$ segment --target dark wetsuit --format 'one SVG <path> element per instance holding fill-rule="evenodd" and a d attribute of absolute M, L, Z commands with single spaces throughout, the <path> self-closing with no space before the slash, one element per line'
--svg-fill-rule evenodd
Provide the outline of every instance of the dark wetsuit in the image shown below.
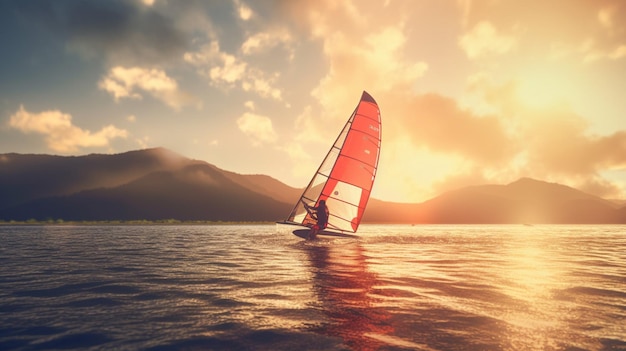
<path fill-rule="evenodd" d="M 326 228 L 326 227 L 328 223 L 329 212 L 328 207 L 324 204 L 320 203 L 318 206 L 313 208 L 316 212 L 317 222 L 317 226 L 318 226 L 320 230 Z"/>

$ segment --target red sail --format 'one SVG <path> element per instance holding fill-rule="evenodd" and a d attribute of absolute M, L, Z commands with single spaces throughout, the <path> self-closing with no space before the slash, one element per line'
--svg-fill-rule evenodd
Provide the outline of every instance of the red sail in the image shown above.
<path fill-rule="evenodd" d="M 367 92 L 363 92 L 359 103 L 307 188 L 290 216 L 289 221 L 311 226 L 314 221 L 306 211 L 301 202 L 304 202 L 311 206 L 317 206 L 319 200 L 325 200 L 330 212 L 328 229 L 343 231 L 356 232 L 368 202 L 376 174 L 380 152 L 381 140 L 381 122 L 380 113 L 377 103 Z"/>

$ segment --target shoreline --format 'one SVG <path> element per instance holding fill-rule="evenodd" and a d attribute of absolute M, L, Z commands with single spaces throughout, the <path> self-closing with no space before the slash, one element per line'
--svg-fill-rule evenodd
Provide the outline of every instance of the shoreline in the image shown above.
<path fill-rule="evenodd" d="M 275 224 L 275 222 L 269 221 L 187 221 L 169 219 L 165 220 L 116 220 L 94 221 L 75 221 L 53 220 L 46 220 L 42 221 L 38 220 L 17 221 L 13 220 L 9 221 L 0 221 L 0 227 L 5 226 L 86 226 L 109 225 L 118 225 L 122 226 L 127 225 L 266 225 Z"/>

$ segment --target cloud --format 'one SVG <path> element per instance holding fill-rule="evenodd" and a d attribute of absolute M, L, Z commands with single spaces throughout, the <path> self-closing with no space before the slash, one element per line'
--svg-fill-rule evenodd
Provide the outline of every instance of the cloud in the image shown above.
<path fill-rule="evenodd" d="M 142 149 L 144 149 L 149 148 L 150 142 L 150 138 L 147 136 L 146 136 L 142 138 L 136 138 L 135 140 L 138 146 Z"/>
<path fill-rule="evenodd" d="M 501 142 L 501 148 L 508 149 L 501 159 L 504 163 L 498 168 L 504 170 L 491 180 L 510 181 L 517 177 L 528 176 L 596 191 L 603 189 L 598 195 L 609 195 L 608 191 L 615 191 L 619 188 L 602 177 L 602 172 L 609 170 L 626 170 L 626 130 L 617 131 L 609 135 L 597 135 L 589 133 L 590 124 L 586 119 L 574 112 L 568 104 L 562 103 L 536 107 L 531 107 L 523 103 L 519 98 L 515 84 L 507 83 L 499 85 L 484 81 L 473 81 L 473 90 L 482 93 L 486 103 L 494 107 L 494 111 L 498 111 L 496 117 L 501 125 L 507 128 L 507 138 L 496 142 L 497 138 L 489 133 L 481 133 L 480 128 L 473 131 L 490 140 L 494 146 Z M 492 168 L 495 165 L 473 156 L 472 163 L 479 169 Z M 620 192 L 609 194 L 618 197 Z"/>
<path fill-rule="evenodd" d="M 274 143 L 277 139 L 277 135 L 273 127 L 271 119 L 265 116 L 258 115 L 250 112 L 245 112 L 237 121 L 238 128 L 246 135 L 251 138 L 253 145 L 258 146 L 264 143 Z"/>
<path fill-rule="evenodd" d="M 212 80 L 217 82 L 222 81 L 228 83 L 232 83 L 243 80 L 245 76 L 247 65 L 247 63 L 239 60 L 233 55 L 223 54 L 221 57 L 223 64 L 220 68 L 220 66 L 212 67 L 209 72 L 209 75 Z"/>
<path fill-rule="evenodd" d="M 357 6 L 349 1 L 337 2 L 284 2 L 281 12 L 290 16 L 290 21 L 305 29 L 323 49 L 319 62 L 325 63 L 325 74 L 320 78 L 311 95 L 316 99 L 315 103 L 307 105 L 294 121 L 292 139 L 284 141 L 284 146 L 280 149 L 287 153 L 294 164 L 293 173 L 299 175 L 311 172 L 310 160 L 325 156 L 320 153 L 330 147 L 328 140 L 334 140 L 355 106 L 362 90 L 368 90 L 378 101 L 385 101 L 385 105 L 381 107 L 384 121 L 383 136 L 385 140 L 380 162 L 393 158 L 391 143 L 397 143 L 402 134 L 390 134 L 389 126 L 405 116 L 408 110 L 402 105 L 394 103 L 413 94 L 414 87 L 428 71 L 429 65 L 421 58 L 409 54 L 417 44 L 409 41 L 407 25 L 408 21 L 398 20 L 407 17 L 401 11 L 403 6 L 388 8 L 380 1 Z M 406 158 L 402 158 L 402 165 L 389 163 L 379 175 L 380 183 L 388 184 L 383 193 L 390 194 L 389 188 L 401 181 L 389 175 L 403 174 L 394 171 L 408 163 Z M 394 128 L 405 136 L 409 128 Z"/>
<path fill-rule="evenodd" d="M 570 4 L 560 0 L 555 4 L 538 1 L 520 3 L 495 1 L 479 2 L 464 0 L 448 6 L 442 4 L 420 7 L 421 22 L 434 25 L 421 27 L 415 20 L 416 11 L 410 2 L 393 2 L 385 9 L 382 3 L 360 3 L 355 12 L 355 2 L 284 2 L 280 11 L 322 47 L 323 72 L 312 92 L 315 102 L 305 106 L 293 125 L 293 139 L 283 141 L 296 151 L 290 156 L 298 172 L 304 153 L 312 154 L 335 137 L 351 111 L 361 90 L 369 91 L 380 104 L 383 122 L 383 145 L 376 189 L 386 195 L 395 191 L 394 198 L 413 202 L 417 196 L 436 195 L 431 189 L 439 191 L 480 183 L 507 183 L 526 176 L 582 187 L 592 179 L 596 189 L 617 189 L 601 175 L 608 169 L 623 169 L 624 147 L 622 134 L 592 135 L 585 118 L 577 114 L 583 104 L 550 105 L 560 97 L 582 96 L 583 89 L 572 83 L 590 72 L 572 59 L 564 66 L 554 61 L 570 57 L 581 58 L 594 51 L 603 59 L 622 60 L 624 24 L 620 19 L 626 12 L 614 10 L 597 12 L 607 1 Z M 459 80 L 483 70 L 502 79 L 505 83 L 499 86 L 473 83 L 470 90 L 459 92 Z M 573 13 L 559 18 L 559 26 L 554 25 L 555 9 L 566 7 Z M 529 86 L 535 103 L 522 100 Z M 467 100 L 475 98 L 482 93 L 481 108 Z M 250 39 L 249 51 L 256 47 L 260 37 Z M 501 60 L 482 62 L 478 60 L 493 57 Z M 425 27 L 429 35 L 421 36 Z"/>
<path fill-rule="evenodd" d="M 184 58 L 185 61 L 197 67 L 199 74 L 209 78 L 212 85 L 229 89 L 237 86 L 244 90 L 253 92 L 264 98 L 271 98 L 279 101 L 282 100 L 282 91 L 275 87 L 275 82 L 278 78 L 278 74 L 269 75 L 257 68 L 250 67 L 248 63 L 242 59 L 234 55 L 229 54 L 220 50 L 219 42 L 215 41 L 203 46 L 199 51 L 185 53 Z"/>
<path fill-rule="evenodd" d="M 18 10 L 25 18 L 30 19 L 50 32 L 64 39 L 69 49 L 88 58 L 106 57 L 113 64 L 135 65 L 133 64 L 160 63 L 174 59 L 178 59 L 189 45 L 189 39 L 187 33 L 179 28 L 172 18 L 157 11 L 150 1 L 142 3 L 117 0 L 109 1 L 61 1 L 57 2 L 37 1 L 18 1 Z"/>
<path fill-rule="evenodd" d="M 471 59 L 477 58 L 491 54 L 503 54 L 512 51 L 516 45 L 516 37 L 499 34 L 493 24 L 488 21 L 481 21 L 474 26 L 472 30 L 462 35 L 459 39 L 459 44 L 466 54 Z"/>
<path fill-rule="evenodd" d="M 606 50 L 598 49 L 592 49 L 586 50 L 583 60 L 584 63 L 591 63 L 602 60 L 618 60 L 626 57 L 626 44 L 620 45 L 611 49 Z"/>
<path fill-rule="evenodd" d="M 626 170 L 626 129 L 606 135 L 589 134 L 589 123 L 564 103 L 538 107 L 528 107 L 518 97 L 514 84 L 489 85 L 482 81 L 482 87 L 472 86 L 482 91 L 486 104 L 493 107 L 490 115 L 477 115 L 468 110 L 462 109 L 455 100 L 434 94 L 424 94 L 393 101 L 396 107 L 382 116 L 391 114 L 397 117 L 392 122 L 387 119 L 382 163 L 391 169 L 379 173 L 386 182 L 392 173 L 402 189 L 418 189 L 422 181 L 420 193 L 428 193 L 426 183 L 430 188 L 430 196 L 465 186 L 489 183 L 507 183 L 522 177 L 529 177 L 566 184 L 599 196 L 619 198 L 622 191 L 621 187 L 603 176 L 607 170 Z M 384 159 L 400 162 L 410 160 L 405 164 L 394 164 L 384 163 Z M 413 112 L 397 119 L 400 110 Z M 424 179 L 421 175 L 426 168 L 430 179 Z"/>
<path fill-rule="evenodd" d="M 113 96 L 116 102 L 123 98 L 140 99 L 142 98 L 140 91 L 146 92 L 173 108 L 177 110 L 181 109 L 184 105 L 193 105 L 200 106 L 198 100 L 189 94 L 179 90 L 177 82 L 168 76 L 164 71 L 157 69 L 146 69 L 138 67 L 125 68 L 125 67 L 118 66 L 112 68 L 107 75 L 100 80 L 99 84 L 99 88 L 108 92 Z"/>
<path fill-rule="evenodd" d="M 611 7 L 604 7 L 599 10 L 598 15 L 597 14 L 598 20 L 603 27 L 607 28 L 611 28 L 614 24 L 614 14 L 615 8 Z"/>
<path fill-rule="evenodd" d="M 354 104 L 359 93 L 365 89 L 375 94 L 385 92 L 410 92 L 415 82 L 425 74 L 429 67 L 424 61 L 413 61 L 403 56 L 406 48 L 407 39 L 400 25 L 394 25 L 373 30 L 367 35 L 357 39 L 339 31 L 324 36 L 324 50 L 329 62 L 328 72 L 313 91 L 312 95 L 316 98 L 323 108 L 321 115 L 326 116 L 327 120 L 322 120 L 315 124 L 324 125 L 331 120 L 345 115 L 347 106 Z"/>
<path fill-rule="evenodd" d="M 614 36 L 619 37 L 623 36 L 625 25 L 624 21 L 626 18 L 626 5 L 622 2 L 605 2 L 603 5 L 600 1 L 599 4 L 594 4 L 600 8 L 597 11 L 597 20 L 602 27 L 609 36 Z"/>
<path fill-rule="evenodd" d="M 246 4 L 239 0 L 235 0 L 235 4 L 239 18 L 245 21 L 247 21 L 251 19 L 254 14 L 250 7 L 246 5 Z"/>
<path fill-rule="evenodd" d="M 242 82 L 242 87 L 244 91 L 250 91 L 255 92 L 262 97 L 267 98 L 271 97 L 272 98 L 279 101 L 282 100 L 282 91 L 279 89 L 274 87 L 274 82 L 278 79 L 278 74 L 268 77 L 260 70 L 253 69 L 248 71 L 249 77 Z"/>
<path fill-rule="evenodd" d="M 590 136 L 586 134 L 587 125 L 584 120 L 565 107 L 546 109 L 539 111 L 530 111 L 524 115 L 526 119 L 519 137 L 527 137 L 529 142 L 527 147 L 528 153 L 528 165 L 537 170 L 544 170 L 547 175 L 578 176 L 597 175 L 600 170 L 613 168 L 620 169 L 626 169 L 626 131 L 620 131 L 607 136 Z"/>
<path fill-rule="evenodd" d="M 256 109 L 256 105 L 255 105 L 254 101 L 246 101 L 243 105 L 251 111 L 254 111 Z"/>
<path fill-rule="evenodd" d="M 127 130 L 119 129 L 112 125 L 105 126 L 101 130 L 94 133 L 90 131 L 82 129 L 73 125 L 71 115 L 63 113 L 57 110 L 44 111 L 39 113 L 33 113 L 29 112 L 21 105 L 19 109 L 10 117 L 9 126 L 19 130 L 24 133 L 35 133 L 44 135 L 47 145 L 51 150 L 59 152 L 74 152 L 79 150 L 80 148 L 109 146 L 110 141 L 115 138 L 126 138 L 128 134 Z"/>
<path fill-rule="evenodd" d="M 315 58 L 325 65 L 325 73 L 314 88 L 312 94 L 324 110 L 311 114 L 321 119 L 318 124 L 324 125 L 345 115 L 347 109 L 352 108 L 362 90 L 367 90 L 376 95 L 383 91 L 411 91 L 416 83 L 428 70 L 428 64 L 418 56 L 410 54 L 419 43 L 409 42 L 408 33 L 412 31 L 410 17 L 406 10 L 410 10 L 412 6 L 406 3 L 400 3 L 396 6 L 390 6 L 382 2 L 357 3 L 353 1 L 332 2 L 324 1 L 282 2 L 278 13 L 288 16 L 287 23 L 293 23 L 322 47 L 323 57 Z"/>
<path fill-rule="evenodd" d="M 458 3 L 463 16 L 462 21 L 463 26 L 473 26 L 459 37 L 459 44 L 469 58 L 474 59 L 482 58 L 488 55 L 499 55 L 515 50 L 517 59 L 526 59 L 526 62 L 539 60 L 544 57 L 559 59 L 575 58 L 585 63 L 592 63 L 604 60 L 617 60 L 626 57 L 621 47 L 625 45 L 624 36 L 626 29 L 626 6 L 625 2 L 606 0 L 573 2 L 565 0 L 555 0 L 550 2 L 531 0 L 517 3 L 502 1 L 479 1 L 463 0 Z M 511 28 L 511 32 L 503 33 L 501 28 Z M 567 8 L 567 15 L 562 15 L 559 11 Z"/>
<path fill-rule="evenodd" d="M 614 1 L 570 2 L 566 0 L 518 2 L 495 1 L 415 2 L 402 0 L 382 2 L 334 1 L 280 1 L 264 7 L 245 0 L 236 0 L 226 3 L 123 0 L 104 2 L 19 2 L 19 12 L 63 39 L 68 50 L 107 62 L 98 86 L 115 100 L 156 98 L 176 110 L 198 102 L 181 91 L 184 81 L 176 74 L 197 73 L 212 87 L 227 90 L 230 99 L 243 102 L 259 96 L 271 100 L 257 106 L 248 103 L 246 113 L 237 116 L 237 127 L 256 144 L 286 152 L 298 172 L 324 152 L 345 122 L 363 89 L 368 91 L 381 103 L 384 139 L 378 185 L 398 182 L 398 195 L 410 188 L 422 193 L 435 186 L 438 190 L 481 182 L 506 182 L 522 175 L 579 185 L 607 193 L 615 189 L 606 176 L 607 170 L 624 169 L 623 131 L 593 135 L 590 128 L 614 130 L 619 123 L 619 108 L 608 106 L 620 87 L 607 72 L 623 63 L 626 56 L 624 4 Z M 469 91 L 462 91 L 466 76 L 484 71 L 505 81 L 499 86 L 476 82 Z M 275 101 L 292 102 L 295 112 L 277 109 Z M 277 139 L 275 125 L 282 130 L 292 126 L 288 137 Z M 560 97 L 570 98 L 570 104 L 549 105 Z M 465 98 L 479 99 L 484 108 L 477 108 Z M 581 111 L 596 111 L 597 116 L 580 116 Z M 171 70 L 181 60 L 185 61 L 182 70 Z M 602 84 L 613 84 L 612 90 L 603 90 Z M 568 15 L 554 14 L 567 7 Z"/>
<path fill-rule="evenodd" d="M 476 161 L 485 166 L 495 166 L 500 165 L 510 159 L 519 148 L 509 137 L 500 120 L 495 116 L 477 116 L 467 110 L 461 109 L 453 99 L 435 94 L 425 94 L 409 98 L 402 107 L 407 111 L 397 123 L 399 127 L 408 129 L 410 138 L 417 146 L 424 147 L 437 152 L 458 154 Z M 407 132 L 395 130 L 401 133 Z"/>
<path fill-rule="evenodd" d="M 293 41 L 291 33 L 285 28 L 275 28 L 273 29 L 256 33 L 248 37 L 245 42 L 241 46 L 241 50 L 244 55 L 250 55 L 262 51 L 266 51 L 281 44 L 286 46 Z M 289 55 L 293 57 L 293 52 Z"/>
<path fill-rule="evenodd" d="M 474 82 L 474 90 L 483 94 L 487 104 L 493 105 L 500 114 L 500 121 L 508 119 L 513 127 L 511 137 L 523 142 L 530 169 L 544 169 L 548 173 L 571 175 L 596 174 L 599 170 L 609 168 L 626 168 L 626 131 L 618 131 L 608 136 L 590 135 L 589 131 L 590 123 L 580 115 L 573 111 L 569 104 L 562 102 L 540 107 L 531 107 L 521 101 L 515 84 L 507 83 L 498 85 L 486 80 Z"/>

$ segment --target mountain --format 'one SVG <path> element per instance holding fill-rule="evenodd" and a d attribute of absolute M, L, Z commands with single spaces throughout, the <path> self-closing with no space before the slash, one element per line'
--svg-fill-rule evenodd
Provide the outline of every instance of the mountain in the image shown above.
<path fill-rule="evenodd" d="M 271 221 L 281 219 L 291 210 L 292 204 L 299 197 L 299 190 L 287 186 L 268 176 L 260 175 L 242 175 L 222 170 L 206 162 L 188 159 L 165 149 L 158 148 L 113 155 L 92 155 L 73 157 L 10 154 L 0 155 L 2 166 L 0 170 L 0 219 L 9 220 L 47 219 L 82 220 L 111 220 L 160 219 L 244 221 Z"/>
<path fill-rule="evenodd" d="M 594 223 L 626 223 L 626 207 L 621 208 L 615 203 L 563 185 L 525 178 L 506 185 L 492 185 L 472 186 L 448 192 L 420 204 L 372 204 L 373 213 L 366 213 L 368 221 L 379 222 L 440 223 L 555 223 L 569 223 L 573 224 Z"/>
<path fill-rule="evenodd" d="M 122 185 L 152 172 L 176 169 L 191 161 L 165 149 L 157 148 L 112 155 L 91 154 L 86 156 L 70 157 L 44 155 L 0 154 L 0 209 L 27 202 L 33 200 L 53 196 L 69 195 L 82 191 L 95 188 L 110 188 Z"/>
<path fill-rule="evenodd" d="M 155 220 L 164 219 L 230 221 L 272 221 L 285 219 L 303 189 L 292 188 L 271 177 L 264 175 L 244 175 L 224 170 L 203 161 L 189 159 L 163 148 L 157 148 L 110 155 L 95 154 L 72 157 L 44 155 L 0 154 L 0 220 L 56 219 L 73 220 Z M 446 193 L 425 202 L 416 204 L 393 203 L 371 198 L 363 222 L 389 223 L 626 223 L 626 207 L 566 186 L 525 178 L 507 185 L 487 185 L 467 187 Z"/>

